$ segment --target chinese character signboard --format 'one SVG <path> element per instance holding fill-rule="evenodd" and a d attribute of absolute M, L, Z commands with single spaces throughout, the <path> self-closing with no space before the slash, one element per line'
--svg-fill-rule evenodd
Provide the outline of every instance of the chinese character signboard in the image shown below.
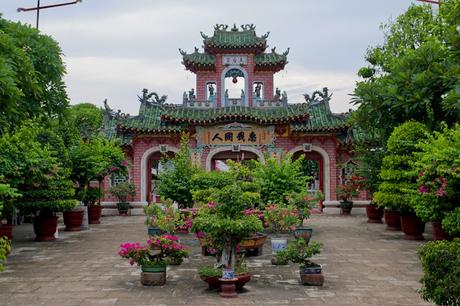
<path fill-rule="evenodd" d="M 202 128 L 199 133 L 199 142 L 203 145 L 229 145 L 233 144 L 250 145 L 265 145 L 273 143 L 273 133 L 270 128 L 253 125 L 237 123 L 233 123 L 222 126 L 218 126 L 206 128 Z"/>
<path fill-rule="evenodd" d="M 246 55 L 223 55 L 222 59 L 222 63 L 225 65 L 247 65 L 247 60 L 248 60 Z"/>

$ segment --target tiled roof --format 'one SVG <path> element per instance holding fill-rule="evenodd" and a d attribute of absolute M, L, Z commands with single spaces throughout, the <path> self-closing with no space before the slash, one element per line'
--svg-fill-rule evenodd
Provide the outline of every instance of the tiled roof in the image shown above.
<path fill-rule="evenodd" d="M 291 124 L 292 131 L 297 132 L 324 132 L 341 130 L 348 127 L 348 125 L 346 122 L 347 115 L 343 114 L 335 114 L 331 112 L 328 101 L 322 101 L 311 105 L 309 110 L 310 116 L 310 120 L 303 122 L 296 122 Z"/>
<path fill-rule="evenodd" d="M 269 108 L 257 108 L 241 106 L 234 106 L 218 108 L 202 109 L 178 107 L 168 108 L 164 108 L 161 117 L 161 119 L 168 122 L 198 124 L 212 124 L 218 122 L 225 122 L 231 120 L 239 120 L 250 121 L 262 124 L 289 123 L 295 121 L 305 121 L 308 117 L 308 105 L 304 103 L 302 104 L 289 104 L 285 107 Z"/>
<path fill-rule="evenodd" d="M 240 30 L 235 26 L 229 30 L 227 25 L 216 25 L 213 36 L 209 37 L 202 33 L 201 33 L 204 40 L 205 50 L 226 49 L 257 49 L 261 52 L 263 52 L 267 46 L 266 41 L 267 36 L 268 38 L 268 33 L 260 37 L 256 36 L 255 27 L 252 25 L 248 25 L 242 26 L 242 30 Z"/>
<path fill-rule="evenodd" d="M 215 55 L 205 53 L 201 53 L 197 51 L 196 49 L 194 53 L 188 54 L 180 50 L 180 51 L 183 56 L 183 63 L 187 68 L 188 69 L 194 72 L 198 70 L 214 70 L 215 68 Z"/>

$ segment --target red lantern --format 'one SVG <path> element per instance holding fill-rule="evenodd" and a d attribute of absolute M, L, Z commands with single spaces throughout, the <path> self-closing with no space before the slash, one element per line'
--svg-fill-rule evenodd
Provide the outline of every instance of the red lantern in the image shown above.
<path fill-rule="evenodd" d="M 233 76 L 232 82 L 235 83 L 237 83 L 238 82 L 237 77 L 238 76 Z"/>

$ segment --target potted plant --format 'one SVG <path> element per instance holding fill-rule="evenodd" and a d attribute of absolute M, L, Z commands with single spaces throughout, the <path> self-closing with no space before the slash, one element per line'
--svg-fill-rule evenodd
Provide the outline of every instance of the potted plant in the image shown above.
<path fill-rule="evenodd" d="M 222 269 L 215 267 L 204 266 L 199 268 L 198 272 L 200 279 L 207 283 L 210 290 L 221 290 L 222 281 L 220 280 L 222 277 Z M 249 282 L 251 278 L 251 274 L 250 274 L 246 264 L 245 263 L 244 257 L 237 260 L 237 264 L 235 270 L 235 277 L 236 279 L 235 286 L 237 290 L 241 290 L 247 282 Z"/>
<path fill-rule="evenodd" d="M 17 193 L 17 189 L 13 188 L 8 184 L 4 184 L 0 183 L 0 237 L 7 237 L 10 241 L 12 238 L 12 231 L 13 227 L 12 223 L 15 208 L 13 200 L 20 197 L 22 194 Z M 3 220 L 7 220 L 4 225 Z"/>
<path fill-rule="evenodd" d="M 155 236 L 164 234 L 166 232 L 158 227 L 157 222 L 159 219 L 163 218 L 164 214 L 162 208 L 158 205 L 154 203 L 151 203 L 143 208 L 146 219 L 145 223 L 148 227 L 147 233 L 151 236 Z"/>
<path fill-rule="evenodd" d="M 7 255 L 10 253 L 11 249 L 11 241 L 6 237 L 0 237 L 0 272 L 4 271 L 3 270 L 3 264 L 6 259 Z"/>
<path fill-rule="evenodd" d="M 382 181 L 379 186 L 378 192 L 374 193 L 374 199 L 378 205 L 386 207 L 385 216 L 385 220 L 390 221 L 389 217 L 391 212 L 398 211 L 401 215 L 401 226 L 405 234 L 404 239 L 413 240 L 423 240 L 423 235 L 425 223 L 420 220 L 415 214 L 413 204 L 414 190 L 417 190 L 417 173 L 412 169 L 412 165 L 415 161 L 414 153 L 420 151 L 417 146 L 418 142 L 428 137 L 425 125 L 412 121 L 408 121 L 394 129 L 387 142 L 387 151 L 382 163 L 382 168 L 380 174 Z"/>
<path fill-rule="evenodd" d="M 65 231 L 78 231 L 82 230 L 82 226 L 84 214 L 84 210 L 80 207 L 74 207 L 73 209 L 67 210 L 63 212 L 63 216 L 65 227 Z"/>
<path fill-rule="evenodd" d="M 102 211 L 102 207 L 100 204 L 100 198 L 101 200 L 103 194 L 102 193 L 100 188 L 90 187 L 88 188 L 87 188 L 82 200 L 84 204 L 88 207 L 88 223 L 91 224 L 100 224 L 100 220 Z"/>
<path fill-rule="evenodd" d="M 310 215 L 310 211 L 313 206 L 324 199 L 323 193 L 319 189 L 312 195 L 306 192 L 292 193 L 288 198 L 288 203 L 296 207 L 298 211 L 300 225 L 296 227 L 293 232 L 295 237 L 301 237 L 307 241 L 308 244 L 312 236 L 313 228 L 309 227 L 303 225 L 305 221 Z"/>
<path fill-rule="evenodd" d="M 297 208 L 292 205 L 280 204 L 282 205 L 269 205 L 265 207 L 264 218 L 268 225 L 266 229 L 268 232 L 276 234 L 271 239 L 272 254 L 274 255 L 278 252 L 284 249 L 287 245 L 287 237 L 280 236 L 280 234 L 295 230 L 299 224 L 299 220 Z"/>
<path fill-rule="evenodd" d="M 177 237 L 164 235 L 165 236 L 158 236 L 153 239 L 149 239 L 145 245 L 141 245 L 139 242 L 121 244 L 119 248 L 118 255 L 129 260 L 130 265 L 136 264 L 141 267 L 141 284 L 148 286 L 160 286 L 165 284 L 166 280 L 166 268 L 169 254 L 175 250 L 185 250 L 184 246 L 177 242 Z M 187 252 L 183 252 L 182 255 L 186 256 Z"/>
<path fill-rule="evenodd" d="M 305 240 L 301 238 L 296 238 L 288 244 L 287 248 L 277 255 L 278 256 L 286 259 L 294 263 L 300 264 L 299 269 L 300 278 L 303 285 L 307 285 L 322 286 L 324 282 L 324 277 L 321 266 L 311 261 L 310 258 L 314 255 L 320 253 L 321 244 L 313 240 L 309 245 Z"/>
<path fill-rule="evenodd" d="M 131 182 L 124 182 L 111 187 L 109 190 L 110 193 L 118 199 L 117 207 L 120 215 L 125 215 L 125 217 L 128 213 L 129 207 L 130 209 L 129 204 L 127 200 L 129 196 L 133 196 L 136 194 L 136 190 L 135 185 Z"/>
<path fill-rule="evenodd" d="M 177 236 L 172 235 L 168 234 L 164 234 L 164 235 L 152 237 L 150 239 L 148 242 L 150 246 L 154 249 L 161 249 L 164 254 L 166 263 L 170 265 L 179 265 L 183 262 L 184 258 L 188 257 L 189 252 L 184 245 L 180 244 Z"/>
<path fill-rule="evenodd" d="M 245 198 L 240 187 L 236 181 L 232 184 L 224 187 L 215 193 L 216 203 L 215 207 L 200 210 L 194 220 L 192 229 L 196 232 L 201 231 L 211 238 L 214 244 L 222 250 L 222 255 L 220 261 L 220 266 L 224 269 L 228 269 L 229 273 L 223 272 L 223 278 L 232 278 L 236 266 L 236 247 L 244 238 L 252 235 L 263 229 L 262 224 L 259 218 L 253 215 L 244 215 L 243 212 L 246 207 Z"/>
<path fill-rule="evenodd" d="M 337 196 L 340 200 L 340 205 L 342 215 L 350 215 L 353 205 L 352 198 L 358 196 L 362 185 L 363 178 L 353 175 L 349 177 L 344 177 L 344 183 L 337 186 Z"/>
<path fill-rule="evenodd" d="M 455 231 L 455 219 L 460 220 L 456 215 L 456 210 L 460 210 L 460 203 L 458 199 L 460 198 L 460 158 L 460 125 L 450 128 L 444 127 L 441 132 L 436 132 L 428 138 L 428 140 L 418 145 L 422 152 L 416 154 L 416 160 L 414 164 L 414 170 L 418 175 L 417 182 L 418 190 L 414 191 L 413 202 L 413 206 L 417 215 L 425 222 L 432 222 L 433 230 L 433 238 L 436 240 L 452 240 L 455 235 L 460 235 L 460 229 Z M 460 222 L 457 221 L 457 227 L 460 227 Z"/>

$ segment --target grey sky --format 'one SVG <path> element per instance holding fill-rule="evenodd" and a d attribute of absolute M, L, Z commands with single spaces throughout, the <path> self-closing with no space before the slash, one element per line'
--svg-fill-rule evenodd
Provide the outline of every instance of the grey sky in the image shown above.
<path fill-rule="evenodd" d="M 194 87 L 194 75 L 184 70 L 178 48 L 191 52 L 194 46 L 201 47 L 202 41 L 200 31 L 211 35 L 215 23 L 238 24 L 254 23 L 258 34 L 270 33 L 268 40 L 270 47 L 276 46 L 278 51 L 284 51 L 287 47 L 291 48 L 286 69 L 276 75 L 275 85 L 288 92 L 289 102 L 302 102 L 302 93 L 308 93 L 326 86 L 334 93 L 331 105 L 334 112 L 344 112 L 350 108 L 349 101 L 357 77 L 356 72 L 364 64 L 363 55 L 368 47 L 383 42 L 383 35 L 379 28 L 380 24 L 403 13 L 414 0 L 255 0 L 212 1 L 206 0 L 172 0 L 168 1 L 150 0 L 129 1 L 125 0 L 83 0 L 81 4 L 41 11 L 40 30 L 52 36 L 61 44 L 67 69 L 66 82 L 71 103 L 91 102 L 100 106 L 106 97 L 112 107 L 133 114 L 137 113 L 139 103 L 136 96 L 144 88 L 168 95 L 169 103 L 181 103 L 183 91 Z M 17 13 L 16 8 L 36 6 L 36 0 L 0 0 L 0 10 L 7 19 L 35 24 L 35 12 Z M 42 0 L 42 5 L 65 2 L 70 0 Z"/>

